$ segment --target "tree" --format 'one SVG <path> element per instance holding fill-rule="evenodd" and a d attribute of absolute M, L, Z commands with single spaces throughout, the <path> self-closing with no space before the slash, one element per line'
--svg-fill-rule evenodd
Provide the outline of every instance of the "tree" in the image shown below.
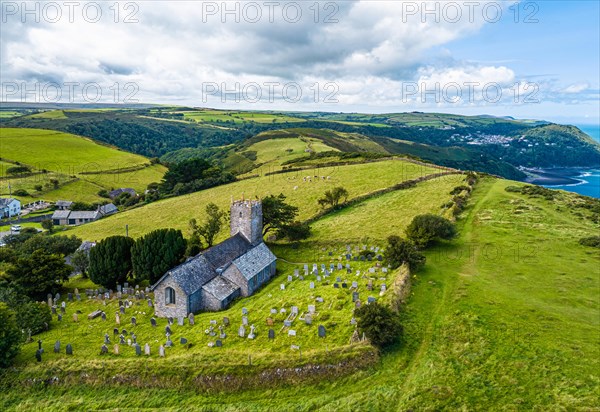
<path fill-rule="evenodd" d="M 132 248 L 131 253 L 133 272 L 137 280 L 149 279 L 150 283 L 154 283 L 166 272 L 180 262 L 184 256 L 186 249 L 186 242 L 180 230 L 170 229 L 159 229 L 151 232 L 136 241 Z"/>
<path fill-rule="evenodd" d="M 384 348 L 398 341 L 402 333 L 402 327 L 400 323 L 399 316 L 388 307 L 380 304 L 378 302 L 374 302 L 355 309 L 354 313 L 357 320 L 357 325 L 359 332 L 364 333 L 371 343 L 380 348 Z"/>
<path fill-rule="evenodd" d="M 393 235 L 387 238 L 388 244 L 384 253 L 384 258 L 387 264 L 389 264 L 394 270 L 406 262 L 409 266 L 412 271 L 413 270 L 424 264 L 426 259 L 425 256 L 419 253 L 415 245 L 409 241 Z"/>
<path fill-rule="evenodd" d="M 456 234 L 456 230 L 453 224 L 449 221 L 441 216 L 430 214 L 416 216 L 406 229 L 407 237 L 418 247 L 422 248 L 427 246 L 432 243 L 435 239 L 452 239 Z"/>
<path fill-rule="evenodd" d="M 194 235 L 203 238 L 208 248 L 213 245 L 216 235 L 220 232 L 224 218 L 226 215 L 224 211 L 221 211 L 217 205 L 213 203 L 209 203 L 206 208 L 207 217 L 203 225 L 198 225 L 195 219 L 190 220 L 190 227 Z"/>
<path fill-rule="evenodd" d="M 31 255 L 19 257 L 12 267 L 9 267 L 6 272 L 11 282 L 26 295 L 35 299 L 44 299 L 48 292 L 54 292 L 58 291 L 60 284 L 68 279 L 71 272 L 71 267 L 65 263 L 62 255 L 48 253 L 43 250 L 35 250 Z"/>
<path fill-rule="evenodd" d="M 0 301 L 0 325 L 3 325 L 0 329 L 0 367 L 3 368 L 7 367 L 11 364 L 12 360 L 18 353 L 20 349 L 21 333 L 17 325 L 15 313 L 4 303 Z"/>
<path fill-rule="evenodd" d="M 29 301 L 20 304 L 19 306 L 15 308 L 18 325 L 24 330 L 30 330 L 32 335 L 34 335 L 43 331 L 46 330 L 47 325 L 50 325 L 52 317 L 50 308 L 44 303 L 40 302 Z"/>
<path fill-rule="evenodd" d="M 324 193 L 324 197 L 318 200 L 319 206 L 324 207 L 329 206 L 333 208 L 339 205 L 339 202 L 343 199 L 345 203 L 349 194 L 345 188 L 341 187 L 336 187 L 331 190 L 329 190 Z"/>
<path fill-rule="evenodd" d="M 46 219 L 41 222 L 41 224 L 42 228 L 46 230 L 50 233 L 52 233 L 54 228 L 53 220 L 51 219 Z"/>
<path fill-rule="evenodd" d="M 89 267 L 89 253 L 83 250 L 78 250 L 71 256 L 71 263 L 74 269 L 82 274 L 82 278 L 87 278 L 87 271 Z"/>
<path fill-rule="evenodd" d="M 271 195 L 267 196 L 262 199 L 263 223 L 263 237 L 270 231 L 275 230 L 281 230 L 283 227 L 292 223 L 298 214 L 298 207 L 285 203 L 286 196 L 282 194 L 277 196 Z"/>
<path fill-rule="evenodd" d="M 101 241 L 94 247 L 90 249 L 88 274 L 90 279 L 95 283 L 108 288 L 113 288 L 119 283 L 127 281 L 127 275 L 132 271 L 131 250 L 134 243 L 133 239 L 123 236 L 112 236 Z"/>
<path fill-rule="evenodd" d="M 309 237 L 311 232 L 311 228 L 309 224 L 297 221 L 295 221 L 282 227 L 278 232 L 278 236 L 286 238 L 291 241 L 294 242 L 305 239 Z"/>
<path fill-rule="evenodd" d="M 53 236 L 37 235 L 28 239 L 24 242 L 16 247 L 17 252 L 21 254 L 30 254 L 37 250 L 42 250 L 48 253 L 53 253 L 60 254 L 64 256 L 67 256 L 75 252 L 82 242 L 81 240 L 75 236 Z"/>
<path fill-rule="evenodd" d="M 177 183 L 188 183 L 194 180 L 203 178 L 208 170 L 212 167 L 211 163 L 203 159 L 197 158 L 185 160 L 175 164 L 169 165 L 169 169 L 163 177 L 163 181 L 162 186 L 166 192 L 171 192 Z"/>

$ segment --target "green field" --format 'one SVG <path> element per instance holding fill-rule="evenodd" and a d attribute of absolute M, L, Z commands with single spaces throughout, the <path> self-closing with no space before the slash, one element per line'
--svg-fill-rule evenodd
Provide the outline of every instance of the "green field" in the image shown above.
<path fill-rule="evenodd" d="M 111 216 L 96 222 L 71 229 L 67 232 L 86 239 L 100 239 L 112 235 L 125 233 L 125 225 L 129 226 L 130 236 L 137 237 L 159 227 L 170 227 L 182 230 L 187 233 L 188 223 L 191 218 L 204 219 L 205 207 L 208 203 L 212 202 L 228 210 L 231 199 L 263 197 L 270 194 L 285 193 L 290 203 L 299 207 L 299 219 L 306 219 L 316 214 L 320 210 L 317 201 L 325 191 L 337 186 L 343 186 L 349 191 L 350 199 L 382 189 L 404 181 L 436 172 L 435 169 L 399 160 L 386 161 L 338 167 L 328 167 L 311 169 L 298 172 L 290 172 L 247 179 L 192 194 L 162 200 L 148 205 Z M 222 232 L 221 239 L 226 235 Z"/>
<path fill-rule="evenodd" d="M 427 265 L 414 275 L 412 294 L 401 315 L 405 331 L 401 345 L 383 354 L 379 364 L 337 379 L 275 384 L 261 380 L 260 373 L 270 360 L 301 366 L 311 359 L 319 363 L 328 362 L 315 354 L 302 358 L 286 344 L 272 353 L 268 342 L 255 341 L 248 344 L 258 349 L 243 351 L 247 342 L 235 341 L 231 361 L 239 366 L 229 370 L 207 345 L 204 336 L 174 325 L 175 336 L 185 333 L 202 343 L 189 349 L 205 363 L 188 362 L 176 355 L 157 360 L 154 341 L 150 359 L 135 360 L 130 349 L 122 355 L 95 355 L 96 361 L 89 360 L 99 349 L 106 328 L 100 320 L 75 324 L 68 315 L 59 327 L 41 336 L 48 353 L 56 337 L 77 342 L 72 360 L 49 352 L 40 366 L 32 356 L 36 343 L 29 344 L 19 358 L 20 383 L 34 376 L 44 378 L 59 375 L 59 382 L 51 386 L 15 383 L 4 394 L 4 410 L 153 408 L 181 410 L 348 410 L 594 410 L 598 409 L 599 331 L 600 256 L 596 250 L 578 245 L 578 237 L 597 234 L 598 226 L 564 208 L 565 203 L 505 192 L 505 187 L 516 183 L 488 178 L 478 183 L 465 214 L 458 222 L 460 237 L 426 251 Z M 282 274 L 254 297 L 237 303 L 227 313 L 237 320 L 242 306 L 250 308 L 250 320 L 264 333 L 264 309 L 291 301 L 282 297 L 278 285 L 293 266 L 281 264 Z M 240 390 L 232 387 L 226 394 L 212 389 L 210 385 L 179 386 L 175 383 L 216 369 L 230 376 L 257 372 L 255 389 Z M 283 245 L 275 248 L 277 255 L 287 260 L 328 261 L 332 259 L 325 253 L 333 248 L 335 260 L 346 243 L 332 244 L 313 240 L 295 250 Z M 302 291 L 303 283 L 294 279 L 285 291 L 294 300 L 310 299 L 311 291 Z M 352 219 L 344 230 L 358 238 L 364 230 Z M 150 340 L 146 314 L 139 328 L 141 341 Z M 366 207 L 404 193 L 400 191 L 364 202 Z M 267 352 L 248 367 L 247 356 L 256 350 Z M 397 208 L 398 220 L 421 209 Z M 86 315 L 89 303 L 73 303 L 68 306 L 69 315 L 81 304 Z M 373 221 L 382 226 L 391 217 L 374 214 Z M 331 319 L 348 316 L 344 305 Z M 199 315 L 203 327 L 214 315 Z M 323 345 L 308 338 L 300 346 Z M 144 303 L 129 310 L 148 311 Z M 161 373 L 161 365 L 170 364 L 169 372 Z M 428 201 L 424 198 L 414 198 L 415 203 Z M 356 206 L 357 222 L 362 219 Z M 122 373 L 113 373 L 116 364 Z M 173 353 L 183 352 L 180 346 Z"/>
<path fill-rule="evenodd" d="M 184 112 L 184 118 L 193 120 L 199 122 L 226 122 L 241 123 L 245 122 L 266 123 L 304 122 L 304 120 L 299 118 L 291 117 L 285 114 L 258 112 L 242 112 L 214 110 L 203 110 L 199 111 L 188 111 Z"/>
<path fill-rule="evenodd" d="M 65 133 L 47 130 L 31 129 L 0 128 L 0 145 L 2 157 L 13 162 L 19 162 L 30 167 L 34 174 L 26 177 L 3 178 L 0 182 L 0 193 L 7 196 L 9 192 L 9 183 L 12 191 L 22 189 L 28 192 L 30 196 L 16 196 L 25 203 L 38 199 L 51 200 L 68 200 L 90 202 L 102 200 L 96 193 L 103 189 L 110 190 L 121 187 L 130 187 L 142 193 L 150 182 L 159 182 L 167 169 L 161 165 L 150 165 L 150 161 L 142 156 L 126 152 L 104 145 L 98 144 L 89 139 Z M 0 165 L 0 176 L 4 177 L 6 168 L 15 165 L 3 161 Z M 59 183 L 59 188 L 55 189 L 51 182 L 55 178 Z M 42 192 L 35 188 L 42 184 Z M 44 115 L 54 112 L 43 112 Z"/>

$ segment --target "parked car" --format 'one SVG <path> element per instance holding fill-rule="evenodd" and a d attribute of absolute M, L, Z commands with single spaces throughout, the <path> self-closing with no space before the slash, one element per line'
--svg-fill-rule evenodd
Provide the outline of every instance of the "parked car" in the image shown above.
<path fill-rule="evenodd" d="M 11 227 L 11 231 L 14 232 L 20 232 L 21 228 L 21 225 L 12 225 Z"/>

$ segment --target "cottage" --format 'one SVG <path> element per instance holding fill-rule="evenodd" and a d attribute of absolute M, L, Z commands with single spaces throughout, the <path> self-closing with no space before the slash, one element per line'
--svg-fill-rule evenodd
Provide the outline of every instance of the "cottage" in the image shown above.
<path fill-rule="evenodd" d="M 97 211 L 82 211 L 60 210 L 56 210 L 53 214 L 51 218 L 55 226 L 56 225 L 79 225 L 92 222 L 106 216 L 116 213 L 118 209 L 114 204 L 110 203 L 98 207 Z"/>
<path fill-rule="evenodd" d="M 109 197 L 113 199 L 117 198 L 120 194 L 124 193 L 128 193 L 133 197 L 137 196 L 137 194 L 135 190 L 131 188 L 118 188 L 120 189 L 113 190 L 108 193 Z"/>
<path fill-rule="evenodd" d="M 72 201 L 58 200 L 55 204 L 56 210 L 69 210 L 71 207 L 73 203 Z"/>
<path fill-rule="evenodd" d="M 0 198 L 0 218 L 8 218 L 20 215 L 21 209 L 21 204 L 19 200 L 12 198 Z"/>
<path fill-rule="evenodd" d="M 178 317 L 201 311 L 217 311 L 225 309 L 233 300 L 240 296 L 250 296 L 266 282 L 273 277 L 276 271 L 276 258 L 263 241 L 262 236 L 262 205 L 260 201 L 242 201 L 231 203 L 231 217 L 230 238 L 219 244 L 210 248 L 169 271 L 151 287 L 155 295 L 156 315 L 162 317 Z"/>

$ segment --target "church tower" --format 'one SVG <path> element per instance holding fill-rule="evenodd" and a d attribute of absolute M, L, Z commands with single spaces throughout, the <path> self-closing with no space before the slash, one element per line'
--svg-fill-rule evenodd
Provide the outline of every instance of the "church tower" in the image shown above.
<path fill-rule="evenodd" d="M 232 202 L 230 213 L 230 235 L 233 236 L 238 233 L 240 233 L 254 245 L 258 244 L 263 241 L 262 231 L 263 229 L 263 222 L 262 205 L 259 200 L 241 200 Z"/>

